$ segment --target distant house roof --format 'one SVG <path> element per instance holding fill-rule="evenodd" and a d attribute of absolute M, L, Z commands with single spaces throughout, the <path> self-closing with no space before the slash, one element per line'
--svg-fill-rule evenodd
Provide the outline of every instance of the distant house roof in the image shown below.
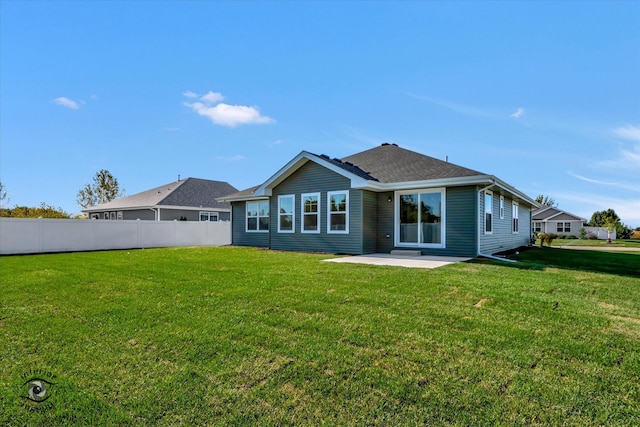
<path fill-rule="evenodd" d="M 542 207 L 532 212 L 532 221 L 540 222 L 549 221 L 579 221 L 586 222 L 587 220 L 579 216 L 559 209 L 554 207 L 548 206 L 542 206 Z"/>
<path fill-rule="evenodd" d="M 126 197 L 121 198 L 107 203 L 84 209 L 83 212 L 92 212 L 110 210 L 128 210 L 155 207 L 194 208 L 213 209 L 227 212 L 231 207 L 226 203 L 215 200 L 224 195 L 237 191 L 237 189 L 226 182 L 194 178 L 187 178 L 164 185 Z"/>
<path fill-rule="evenodd" d="M 290 161 L 261 185 L 219 198 L 222 201 L 234 201 L 249 200 L 269 197 L 272 189 L 309 161 L 317 163 L 351 180 L 351 187 L 375 191 L 392 191 L 413 188 L 466 185 L 497 186 L 534 206 L 539 206 L 536 202 L 523 193 L 492 175 L 489 175 L 415 152 L 401 148 L 394 144 L 386 144 L 340 159 L 303 151 Z"/>

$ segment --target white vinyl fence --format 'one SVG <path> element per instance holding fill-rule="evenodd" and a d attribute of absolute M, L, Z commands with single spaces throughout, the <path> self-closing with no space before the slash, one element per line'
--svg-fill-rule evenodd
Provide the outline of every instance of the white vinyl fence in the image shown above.
<path fill-rule="evenodd" d="M 606 227 L 584 227 L 586 233 L 592 233 L 596 235 L 598 240 L 607 240 L 609 235 L 612 240 L 616 240 L 617 236 L 616 230 L 612 230 L 609 234 Z"/>
<path fill-rule="evenodd" d="M 193 246 L 223 246 L 231 243 L 231 226 L 229 221 L 212 222 L 208 221 L 150 221 L 134 220 L 116 221 L 94 220 L 0 218 L 0 255 L 15 254 L 61 252 L 162 247 Z"/>

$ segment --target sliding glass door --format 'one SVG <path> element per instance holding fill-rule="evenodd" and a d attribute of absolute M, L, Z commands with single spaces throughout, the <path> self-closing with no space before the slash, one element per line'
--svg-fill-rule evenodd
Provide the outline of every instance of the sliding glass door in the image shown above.
<path fill-rule="evenodd" d="M 401 246 L 444 247 L 444 204 L 445 194 L 444 190 L 419 190 L 398 192 L 396 198 L 396 245 Z"/>

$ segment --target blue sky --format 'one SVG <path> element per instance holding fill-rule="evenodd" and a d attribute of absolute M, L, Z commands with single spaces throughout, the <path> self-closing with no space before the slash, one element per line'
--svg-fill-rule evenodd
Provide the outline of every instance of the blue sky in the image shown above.
<path fill-rule="evenodd" d="M 227 181 L 240 189 L 261 183 L 302 150 L 341 158 L 387 142 L 496 176 L 533 197 L 543 193 L 557 200 L 559 207 L 589 219 L 593 211 L 613 208 L 628 226 L 640 227 L 640 2 L 361 2 L 101 2 L 9 1 L 0 1 L 0 181 L 6 186 L 9 206 L 49 204 L 77 214 L 76 193 L 100 169 L 109 169 L 129 195 L 176 180 L 178 175 Z"/>

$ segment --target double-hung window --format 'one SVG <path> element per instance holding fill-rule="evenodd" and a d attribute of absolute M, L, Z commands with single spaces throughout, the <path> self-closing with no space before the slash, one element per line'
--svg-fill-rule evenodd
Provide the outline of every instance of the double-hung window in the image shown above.
<path fill-rule="evenodd" d="M 349 195 L 348 191 L 334 191 L 327 193 L 328 206 L 327 209 L 327 233 L 349 233 Z"/>
<path fill-rule="evenodd" d="M 319 215 L 320 211 L 320 193 L 312 193 L 310 194 L 302 194 L 301 197 L 302 226 L 301 233 L 320 233 L 320 227 Z"/>
<path fill-rule="evenodd" d="M 512 232 L 514 233 L 518 233 L 519 229 L 519 205 L 517 202 L 513 202 L 512 205 Z"/>
<path fill-rule="evenodd" d="M 247 216 L 246 229 L 247 232 L 267 232 L 269 229 L 269 201 L 251 201 L 246 203 L 246 212 Z"/>
<path fill-rule="evenodd" d="M 396 245 L 412 247 L 445 247 L 445 189 L 424 189 L 398 192 L 396 198 Z"/>
<path fill-rule="evenodd" d="M 493 222 L 492 216 L 493 200 L 493 193 L 490 191 L 485 191 L 484 202 L 484 230 L 485 234 L 492 234 L 493 230 L 492 228 Z"/>
<path fill-rule="evenodd" d="M 199 213 L 200 219 L 200 221 L 208 221 L 217 222 L 219 219 L 218 212 L 201 212 Z"/>
<path fill-rule="evenodd" d="M 278 232 L 285 233 L 293 233 L 295 229 L 295 195 L 282 195 L 278 197 Z"/>

